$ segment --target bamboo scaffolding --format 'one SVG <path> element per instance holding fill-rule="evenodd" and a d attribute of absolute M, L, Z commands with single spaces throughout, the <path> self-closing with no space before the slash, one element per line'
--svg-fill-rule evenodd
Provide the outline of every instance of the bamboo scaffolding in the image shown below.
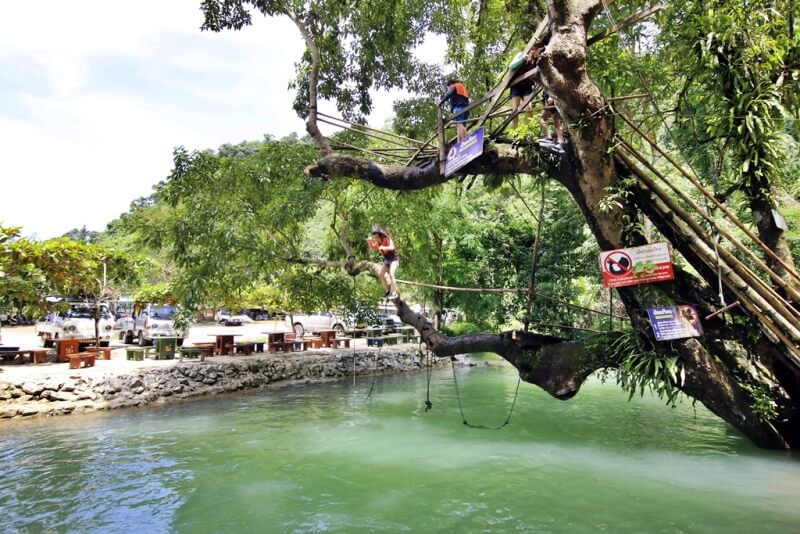
<path fill-rule="evenodd" d="M 756 236 L 730 211 L 712 195 L 708 192 L 698 179 L 690 174 L 681 166 L 667 153 L 635 125 L 624 113 L 614 110 L 623 121 L 645 140 L 649 145 L 657 151 L 679 171 L 683 175 L 709 200 L 726 215 L 728 219 L 741 230 L 769 256 L 789 274 L 800 283 L 800 275 L 790 267 L 766 245 Z"/>
<path fill-rule="evenodd" d="M 509 85 L 514 76 L 514 71 L 507 71 L 501 80 L 494 89 L 495 93 L 493 97 L 490 105 L 486 110 L 476 126 L 480 127 L 487 119 L 490 114 L 495 111 L 499 99 Z M 549 17 L 545 16 L 539 24 L 523 50 L 523 54 L 527 54 L 533 47 L 545 34 L 549 28 Z"/>
<path fill-rule="evenodd" d="M 783 345 L 793 365 L 800 365 L 800 350 L 797 346 L 772 319 L 763 313 L 756 303 L 745 295 L 748 287 L 741 279 L 737 282 L 742 286 L 736 287 L 737 281 L 731 278 L 723 278 L 724 283 L 746 309 L 758 319 L 760 327 L 768 337 Z M 713 263 L 714 252 L 702 243 L 689 241 L 689 245 L 708 266 Z M 657 207 L 667 221 L 670 213 L 668 207 L 656 197 L 653 200 L 653 205 Z M 681 222 L 673 219 L 669 224 L 677 234 L 684 234 L 689 230 L 681 230 L 677 223 Z"/>
<path fill-rule="evenodd" d="M 376 152 L 371 149 L 360 147 L 353 145 L 337 140 L 336 143 L 345 147 L 349 150 L 355 150 L 378 157 L 386 159 L 392 161 L 396 163 L 401 163 L 404 161 L 402 159 L 396 156 L 388 154 L 383 154 Z M 325 138 L 328 139 L 330 142 L 330 138 Z"/>
<path fill-rule="evenodd" d="M 339 121 L 351 126 L 351 127 L 358 128 L 375 132 L 405 140 L 417 144 L 421 144 L 422 142 L 418 140 L 397 134 L 369 127 L 364 125 L 353 123 L 344 119 L 318 112 L 318 115 L 329 119 Z"/>
<path fill-rule="evenodd" d="M 358 125 L 353 125 L 348 123 L 344 126 L 340 124 L 335 123 L 324 118 L 320 117 L 318 121 L 346 130 L 350 130 L 356 133 L 379 140 L 384 142 L 391 143 L 403 147 L 407 146 L 398 141 L 391 139 L 384 138 L 377 135 L 368 131 L 362 131 L 357 129 Z"/>
<path fill-rule="evenodd" d="M 537 86 L 532 94 L 521 102 L 520 108 L 509 116 L 493 131 L 491 135 L 493 138 L 500 135 L 508 126 L 512 122 L 513 118 L 524 112 L 526 107 L 533 102 L 533 100 L 541 93 L 541 87 Z"/>
<path fill-rule="evenodd" d="M 708 244 L 712 238 L 675 202 L 629 159 L 622 155 L 618 155 L 622 160 L 640 180 L 643 187 L 650 191 L 652 206 L 657 209 L 676 234 L 682 236 L 689 247 L 694 250 L 700 260 L 712 271 L 717 269 L 717 258 L 713 248 Z M 762 324 L 783 341 L 787 348 L 797 359 L 796 364 L 800 364 L 800 349 L 796 346 L 800 339 L 800 330 L 793 325 L 792 321 L 777 311 L 773 304 L 745 281 L 724 259 L 720 258 L 719 266 L 724 275 L 722 280 L 746 308 L 759 318 Z M 731 254 L 731 258 L 743 266 Z"/>
<path fill-rule="evenodd" d="M 733 272 L 741 278 L 780 314 L 783 319 L 797 329 L 800 337 L 800 320 L 789 304 L 767 284 L 724 247 L 717 247 L 717 251 L 722 261 L 727 268 L 726 274 Z M 630 167 L 641 181 L 663 201 L 697 236 L 701 238 L 706 246 L 710 249 L 715 249 L 713 240 L 697 222 L 661 188 L 638 168 L 626 156 L 619 154 L 624 163 Z"/>
<path fill-rule="evenodd" d="M 431 137 L 427 139 L 414 155 L 407 161 L 405 166 L 408 166 L 412 164 L 414 160 L 418 158 L 425 148 L 436 139 L 438 135 L 438 130 L 436 134 L 435 132 Z"/>
<path fill-rule="evenodd" d="M 620 142 L 623 149 L 630 153 L 673 191 L 705 220 L 710 224 L 712 228 L 729 241 L 740 251 L 746 255 L 795 301 L 800 302 L 800 292 L 776 273 L 745 245 L 707 214 L 706 210 L 701 209 L 696 203 L 653 165 L 640 153 L 636 150 L 624 139 L 618 136 Z"/>
<path fill-rule="evenodd" d="M 663 5 L 658 4 L 656 5 L 638 12 L 631 16 L 616 24 L 614 28 L 607 29 L 600 33 L 593 36 L 587 40 L 587 47 L 618 32 L 638 22 L 663 9 Z"/>

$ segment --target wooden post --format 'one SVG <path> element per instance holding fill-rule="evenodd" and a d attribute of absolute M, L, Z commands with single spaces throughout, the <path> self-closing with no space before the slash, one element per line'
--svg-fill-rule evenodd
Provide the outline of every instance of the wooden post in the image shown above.
<path fill-rule="evenodd" d="M 439 166 L 440 175 L 444 175 L 447 155 L 443 116 L 442 110 L 440 106 L 437 110 L 437 127 L 439 146 L 438 152 Z"/>

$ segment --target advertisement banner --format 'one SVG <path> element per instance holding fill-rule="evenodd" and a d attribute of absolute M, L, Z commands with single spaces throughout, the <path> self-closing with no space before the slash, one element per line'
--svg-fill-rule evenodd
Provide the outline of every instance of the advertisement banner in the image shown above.
<path fill-rule="evenodd" d="M 667 243 L 655 243 L 649 245 L 601 252 L 599 259 L 605 288 L 620 287 L 672 280 L 675 278 L 669 250 Z"/>
<path fill-rule="evenodd" d="M 483 151 L 484 133 L 484 129 L 481 128 L 467 135 L 463 140 L 459 141 L 452 146 L 448 153 L 445 168 L 445 176 L 449 176 L 481 155 Z"/>
<path fill-rule="evenodd" d="M 700 318 L 695 308 L 690 305 L 678 305 L 680 306 L 658 307 L 649 308 L 648 313 L 653 331 L 657 341 L 662 341 L 703 336 L 703 331 L 700 322 Z"/>

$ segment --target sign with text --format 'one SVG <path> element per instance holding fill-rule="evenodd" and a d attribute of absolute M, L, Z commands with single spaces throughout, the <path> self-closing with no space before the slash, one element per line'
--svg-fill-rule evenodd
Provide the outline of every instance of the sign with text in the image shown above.
<path fill-rule="evenodd" d="M 657 341 L 662 341 L 703 336 L 703 331 L 700 322 L 700 318 L 695 308 L 690 305 L 678 305 L 680 306 L 658 307 L 649 308 L 648 313 L 653 331 Z"/>
<path fill-rule="evenodd" d="M 620 287 L 665 281 L 674 279 L 674 273 L 669 250 L 667 243 L 655 243 L 649 245 L 601 252 L 599 257 L 604 288 Z"/>
<path fill-rule="evenodd" d="M 447 156 L 444 175 L 449 176 L 481 155 L 483 151 L 484 133 L 484 128 L 479 129 L 469 134 L 462 140 L 455 143 L 450 149 Z"/>

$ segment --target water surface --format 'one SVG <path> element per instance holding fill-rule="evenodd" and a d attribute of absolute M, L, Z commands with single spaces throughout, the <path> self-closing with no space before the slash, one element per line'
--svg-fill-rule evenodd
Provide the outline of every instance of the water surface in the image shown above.
<path fill-rule="evenodd" d="M 499 431 L 473 430 L 463 426 L 450 369 L 434 370 L 430 386 L 433 409 L 425 414 L 426 373 L 296 387 L 217 397 L 158 407 L 0 424 L 0 532 L 177 532 L 181 533 L 252 532 L 688 532 L 751 531 L 796 532 L 800 529 L 800 464 L 782 454 L 757 450 L 727 424 L 686 400 L 674 410 L 649 397 L 628 402 L 617 386 L 590 381 L 576 398 L 566 402 L 554 400 L 532 385 L 522 384 L 510 425 Z M 493 367 L 456 370 L 465 416 L 472 424 L 502 424 L 514 396 L 516 377 L 514 369 L 493 359 Z"/>

